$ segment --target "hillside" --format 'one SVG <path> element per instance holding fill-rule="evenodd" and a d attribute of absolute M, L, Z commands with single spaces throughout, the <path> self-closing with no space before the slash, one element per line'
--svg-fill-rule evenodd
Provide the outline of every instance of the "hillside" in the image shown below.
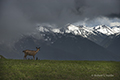
<path fill-rule="evenodd" d="M 11 59 L 3 60 L 1 58 L 0 63 L 0 80 L 119 80 L 120 78 L 120 62 L 106 61 L 63 61 L 45 60 L 9 60 Z"/>
<path fill-rule="evenodd" d="M 110 45 L 109 43 L 109 47 L 108 45 L 107 49 L 115 54 L 120 57 L 120 52 L 119 54 L 120 50 L 120 35 L 118 35 L 113 39 L 112 40 Z"/>
<path fill-rule="evenodd" d="M 61 28 L 54 28 L 51 26 L 40 25 L 37 27 L 38 33 L 36 34 L 26 35 L 22 35 L 22 37 L 13 44 L 15 45 L 11 45 L 7 46 L 4 44 L 0 44 L 0 54 L 5 56 L 10 59 L 23 59 L 24 54 L 22 51 L 26 49 L 33 50 L 35 50 L 35 47 L 41 47 L 40 53 L 39 51 L 36 56 L 43 60 L 45 59 L 50 60 L 95 60 L 116 61 L 120 61 L 119 55 L 116 51 L 119 50 L 117 46 L 117 48 L 113 48 L 112 44 L 110 48 L 109 44 L 115 43 L 114 47 L 115 46 L 116 46 L 118 41 L 119 44 L 119 39 L 115 42 L 114 38 L 117 37 L 114 35 L 119 34 L 120 29 L 119 25 L 118 27 L 110 27 L 105 25 L 101 25 L 93 27 L 88 27 L 80 25 L 82 26 L 77 26 L 70 24 L 71 25 L 67 25 Z M 112 50 L 114 49 L 118 49 L 116 50 Z"/>
<path fill-rule="evenodd" d="M 0 54 L 0 59 L 7 59 L 1 55 Z"/>
<path fill-rule="evenodd" d="M 34 46 L 41 46 L 41 49 L 36 56 L 40 58 L 40 59 L 55 60 L 103 60 L 112 61 L 110 60 L 115 61 L 119 61 L 119 57 L 115 56 L 114 55 L 114 54 L 108 51 L 102 47 L 95 43 L 87 39 L 77 35 L 72 35 L 74 34 L 69 33 L 62 35 L 64 34 L 55 33 L 57 34 L 46 33 L 44 37 L 45 40 L 46 38 L 46 41 L 42 41 L 41 39 L 41 41 L 36 39 L 31 36 L 27 37 L 25 37 L 17 42 L 15 46 L 16 46 L 17 51 L 19 51 L 19 52 L 25 49 L 31 49 L 33 48 L 34 50 Z M 50 42 L 49 40 L 50 38 Z"/>

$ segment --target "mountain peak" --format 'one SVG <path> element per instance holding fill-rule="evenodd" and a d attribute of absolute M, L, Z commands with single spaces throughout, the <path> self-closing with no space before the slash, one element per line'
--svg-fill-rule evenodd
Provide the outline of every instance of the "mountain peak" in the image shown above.
<path fill-rule="evenodd" d="M 114 34 L 114 31 L 109 27 L 105 25 L 101 25 L 97 26 L 93 28 L 94 30 L 104 34 L 109 35 Z"/>
<path fill-rule="evenodd" d="M 111 29 L 115 32 L 113 33 L 117 33 L 120 34 L 120 26 L 114 26 L 116 27 L 111 27 Z"/>
<path fill-rule="evenodd" d="M 94 29 L 98 29 L 109 28 L 105 25 L 99 25 L 95 27 L 94 28 Z"/>
<path fill-rule="evenodd" d="M 102 34 L 100 33 L 107 35 L 111 35 L 116 33 L 120 33 L 120 27 L 109 27 L 105 25 L 99 25 L 95 27 L 88 27 L 81 25 L 76 26 L 72 24 L 69 24 L 64 27 L 60 28 L 54 28 L 47 26 L 49 27 L 45 26 L 39 26 L 38 29 L 40 32 L 46 32 L 59 33 L 63 33 L 61 34 L 67 33 L 71 33 L 75 35 L 80 35 L 84 37 L 86 37 L 92 34 L 95 35 L 96 35 L 96 33 Z"/>
<path fill-rule="evenodd" d="M 68 28 L 67 26 L 68 30 L 72 31 L 77 30 L 79 30 L 79 27 L 75 26 L 71 24 L 70 26 L 69 24 Z"/>

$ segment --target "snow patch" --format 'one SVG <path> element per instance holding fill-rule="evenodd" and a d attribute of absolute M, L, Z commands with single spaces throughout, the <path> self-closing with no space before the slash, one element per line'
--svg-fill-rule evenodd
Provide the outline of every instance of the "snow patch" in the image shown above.
<path fill-rule="evenodd" d="M 100 25 L 93 28 L 95 29 L 95 30 L 101 33 L 108 35 L 114 34 L 114 31 L 110 28 L 104 25 Z"/>
<path fill-rule="evenodd" d="M 71 26 L 68 26 L 68 30 L 72 31 L 79 30 L 79 28 L 73 25 L 69 25 Z"/>
<path fill-rule="evenodd" d="M 49 32 L 49 30 L 41 26 L 39 27 L 39 31 L 44 32 Z"/>
<path fill-rule="evenodd" d="M 120 33 L 120 26 L 118 27 L 113 27 L 112 30 L 116 33 Z"/>
<path fill-rule="evenodd" d="M 86 37 L 86 39 L 89 35 L 93 34 L 91 35 L 98 35 L 95 33 L 101 33 L 107 35 L 111 35 L 116 33 L 120 33 L 120 26 L 118 27 L 109 27 L 105 25 L 100 25 L 93 27 L 80 26 L 76 26 L 72 24 L 68 25 L 66 27 L 62 28 L 56 28 L 48 27 L 44 26 L 46 27 L 40 26 L 39 25 L 38 30 L 41 32 L 50 32 L 63 34 L 66 33 L 71 33 L 75 35 L 81 35 L 82 37 Z"/>
<path fill-rule="evenodd" d="M 60 29 L 52 29 L 53 32 L 57 33 L 61 33 Z"/>

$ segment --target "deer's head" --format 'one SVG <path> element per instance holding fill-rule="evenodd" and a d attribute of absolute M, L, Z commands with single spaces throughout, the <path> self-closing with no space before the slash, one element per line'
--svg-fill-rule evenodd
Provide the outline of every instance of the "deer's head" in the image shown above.
<path fill-rule="evenodd" d="M 40 47 L 37 48 L 36 46 L 37 51 L 38 50 L 40 50 Z"/>

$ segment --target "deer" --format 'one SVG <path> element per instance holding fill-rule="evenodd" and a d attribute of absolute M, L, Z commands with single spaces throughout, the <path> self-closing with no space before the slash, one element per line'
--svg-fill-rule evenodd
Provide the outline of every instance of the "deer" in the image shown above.
<path fill-rule="evenodd" d="M 36 51 L 32 50 L 25 50 L 23 51 L 25 55 L 24 56 L 25 60 L 27 56 L 27 55 L 32 56 L 33 56 L 34 61 L 35 59 L 35 57 L 36 53 L 40 50 L 40 46 L 39 48 L 36 47 L 37 50 Z"/>

